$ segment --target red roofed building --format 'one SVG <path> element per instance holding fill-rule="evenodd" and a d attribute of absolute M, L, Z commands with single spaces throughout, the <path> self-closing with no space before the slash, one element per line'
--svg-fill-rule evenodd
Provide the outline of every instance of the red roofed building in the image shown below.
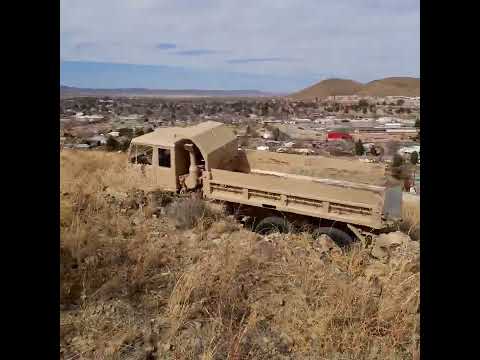
<path fill-rule="evenodd" d="M 327 134 L 327 141 L 339 141 L 343 140 L 348 141 L 353 141 L 353 137 L 350 134 L 341 132 L 332 131 Z"/>

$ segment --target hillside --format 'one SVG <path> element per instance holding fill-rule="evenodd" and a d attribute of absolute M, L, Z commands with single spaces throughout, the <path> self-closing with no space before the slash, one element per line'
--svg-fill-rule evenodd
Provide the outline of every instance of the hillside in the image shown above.
<path fill-rule="evenodd" d="M 63 150 L 60 159 L 60 359 L 335 359 L 419 359 L 419 306 L 419 242 L 402 235 L 394 247 L 386 247 L 385 241 L 365 248 L 359 241 L 350 248 L 341 249 L 325 238 L 314 239 L 308 232 L 262 236 L 252 232 L 217 206 L 194 197 L 181 197 L 159 192 L 146 193 L 138 189 L 148 184 L 148 178 L 126 166 L 126 154 Z M 419 222 L 419 203 L 404 202 L 404 219 L 411 224 Z"/>
<path fill-rule="evenodd" d="M 318 83 L 293 94 L 290 97 L 294 99 L 301 99 L 306 100 L 331 96 L 344 95 L 382 96 L 420 96 L 420 79 L 408 77 L 391 77 L 389 78 L 375 80 L 365 84 L 351 80 L 341 79 L 330 79 L 321 81 Z"/>
<path fill-rule="evenodd" d="M 416 78 L 406 77 L 392 77 L 378 80 L 367 83 L 358 93 L 358 95 L 375 96 L 420 96 L 420 79 Z"/>
<path fill-rule="evenodd" d="M 297 99 L 313 99 L 316 97 L 320 98 L 325 97 L 337 95 L 352 95 L 356 93 L 362 89 L 363 85 L 360 83 L 352 80 L 342 79 L 327 79 L 291 95 L 292 98 Z"/>

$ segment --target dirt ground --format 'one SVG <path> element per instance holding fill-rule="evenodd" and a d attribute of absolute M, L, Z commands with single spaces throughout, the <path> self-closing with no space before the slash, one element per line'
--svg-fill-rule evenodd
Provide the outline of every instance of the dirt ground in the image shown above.
<path fill-rule="evenodd" d="M 134 188 L 143 179 L 126 171 L 124 155 L 113 153 L 63 150 L 61 154 L 61 226 L 60 311 L 60 359 L 419 359 L 419 243 L 400 232 L 367 247 L 359 243 L 348 249 L 340 249 L 326 239 L 313 239 L 309 233 L 260 236 L 239 225 L 218 207 L 209 206 L 197 199 L 177 199 L 159 192 L 147 194 Z M 418 209 L 409 209 L 410 222 L 419 220 Z"/>

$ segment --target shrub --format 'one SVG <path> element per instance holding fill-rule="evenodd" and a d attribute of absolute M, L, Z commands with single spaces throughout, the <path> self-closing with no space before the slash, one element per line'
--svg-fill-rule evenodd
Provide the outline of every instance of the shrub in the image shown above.
<path fill-rule="evenodd" d="M 360 138 L 355 144 L 355 154 L 361 156 L 359 155 L 363 155 L 365 152 L 363 144 Z"/>
<path fill-rule="evenodd" d="M 190 197 L 192 198 L 180 199 L 170 204 L 167 208 L 167 216 L 171 218 L 175 223 L 177 229 L 190 229 L 196 226 L 202 220 L 214 219 L 217 214 L 212 209 L 208 207 L 207 203 L 201 199 Z"/>
<path fill-rule="evenodd" d="M 110 136 L 107 138 L 106 145 L 106 149 L 109 151 L 115 151 L 119 149 L 120 148 L 120 144 L 114 137 Z"/>
<path fill-rule="evenodd" d="M 130 145 L 131 139 L 127 139 L 129 138 L 126 139 L 120 144 L 119 149 L 122 151 L 127 151 Z"/>
<path fill-rule="evenodd" d="M 402 156 L 398 154 L 395 154 L 393 158 L 392 166 L 395 167 L 399 167 L 403 165 L 404 164 L 404 160 Z"/>
<path fill-rule="evenodd" d="M 362 100 L 359 100 L 358 105 L 361 107 L 368 107 L 369 105 L 368 101 L 364 99 L 360 99 Z"/>
<path fill-rule="evenodd" d="M 419 156 L 417 152 L 415 151 L 413 152 L 412 153 L 410 157 L 410 162 L 414 165 L 416 165 L 418 162 Z"/>

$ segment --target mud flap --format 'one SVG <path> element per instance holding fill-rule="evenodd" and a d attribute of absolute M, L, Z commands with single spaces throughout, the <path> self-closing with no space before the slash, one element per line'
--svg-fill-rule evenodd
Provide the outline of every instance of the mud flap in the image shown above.
<path fill-rule="evenodd" d="M 360 230 L 353 226 L 354 225 L 348 224 L 347 225 L 347 226 L 355 235 L 361 242 L 363 247 L 365 248 L 369 245 L 367 245 L 367 241 L 365 237 L 361 234 Z"/>

